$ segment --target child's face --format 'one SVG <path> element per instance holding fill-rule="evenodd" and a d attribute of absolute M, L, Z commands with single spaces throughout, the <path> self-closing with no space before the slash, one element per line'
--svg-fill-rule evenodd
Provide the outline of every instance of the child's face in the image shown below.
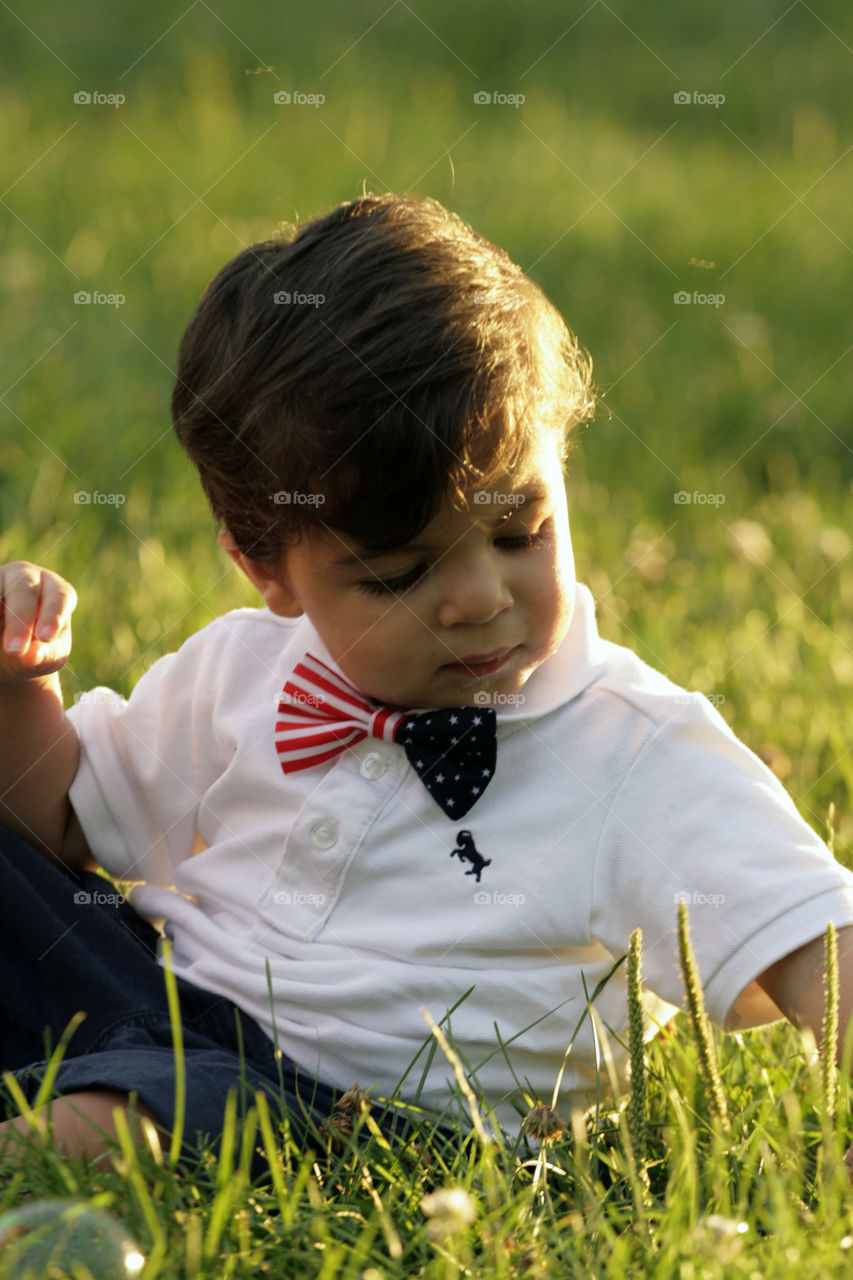
<path fill-rule="evenodd" d="M 287 550 L 278 571 L 263 584 L 250 573 L 272 611 L 290 616 L 306 613 L 341 671 L 361 690 L 380 702 L 407 709 L 488 704 L 484 695 L 518 695 L 534 670 L 557 648 L 568 630 L 575 587 L 564 484 L 556 440 L 549 435 L 530 452 L 517 477 L 506 476 L 494 489 L 469 491 L 467 511 L 455 511 L 448 502 L 411 544 L 374 556 L 329 528 L 316 529 Z"/>

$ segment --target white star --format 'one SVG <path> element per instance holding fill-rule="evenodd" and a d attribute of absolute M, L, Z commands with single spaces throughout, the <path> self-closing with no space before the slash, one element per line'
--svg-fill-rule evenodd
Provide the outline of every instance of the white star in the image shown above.
<path fill-rule="evenodd" d="M 419 759 L 416 763 L 415 768 L 419 769 L 424 767 L 424 763 L 422 759 Z"/>
<path fill-rule="evenodd" d="M 476 795 L 480 794 L 480 788 L 476 786 L 475 786 L 471 788 L 471 790 L 472 794 Z"/>
<path fill-rule="evenodd" d="M 455 803 L 454 799 L 452 797 L 447 799 L 445 803 L 448 807 L 452 807 Z"/>
<path fill-rule="evenodd" d="M 482 722 L 481 716 L 475 716 L 472 722 L 473 726 L 479 726 Z"/>
<path fill-rule="evenodd" d="M 451 745 L 455 746 L 458 742 L 458 738 L 452 736 L 451 741 Z"/>
<path fill-rule="evenodd" d="M 440 784 L 444 782 L 445 778 L 443 774 L 438 774 L 435 779 L 435 782 Z"/>
<path fill-rule="evenodd" d="M 483 769 L 481 772 L 481 776 L 486 777 L 490 777 L 492 772 L 488 769 Z"/>
<path fill-rule="evenodd" d="M 450 717 L 449 722 L 452 726 L 459 722 L 458 721 L 458 718 L 455 714 Z"/>

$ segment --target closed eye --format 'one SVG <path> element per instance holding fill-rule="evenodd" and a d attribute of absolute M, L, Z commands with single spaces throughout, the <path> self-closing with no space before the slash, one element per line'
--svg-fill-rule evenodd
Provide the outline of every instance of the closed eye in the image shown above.
<path fill-rule="evenodd" d="M 511 549 L 531 549 L 541 544 L 544 540 L 541 534 L 528 533 L 501 537 L 495 541 Z"/>
<path fill-rule="evenodd" d="M 404 575 L 386 580 L 375 578 L 371 580 L 363 581 L 356 584 L 358 589 L 370 595 L 401 594 L 414 585 L 426 572 L 428 566 L 420 564 Z"/>
<path fill-rule="evenodd" d="M 405 574 L 391 579 L 384 580 L 377 578 L 356 583 L 357 589 L 369 595 L 380 596 L 390 594 L 402 594 L 411 588 L 427 573 L 429 566 L 421 563 Z M 541 545 L 545 540 L 541 533 L 526 532 L 522 534 L 498 536 L 494 542 L 503 549 L 512 551 L 517 550 L 531 550 Z"/>

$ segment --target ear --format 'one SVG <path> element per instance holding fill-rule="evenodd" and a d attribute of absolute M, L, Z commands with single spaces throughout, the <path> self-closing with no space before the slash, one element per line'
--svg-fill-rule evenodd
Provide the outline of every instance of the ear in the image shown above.
<path fill-rule="evenodd" d="M 221 529 L 218 535 L 219 544 L 233 560 L 262 596 L 270 611 L 280 616 L 295 617 L 302 615 L 304 611 L 284 576 L 284 556 L 278 569 L 274 570 L 241 552 L 228 529 Z"/>

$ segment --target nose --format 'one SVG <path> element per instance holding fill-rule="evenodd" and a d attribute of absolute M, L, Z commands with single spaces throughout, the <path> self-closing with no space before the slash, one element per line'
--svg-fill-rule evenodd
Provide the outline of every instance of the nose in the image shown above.
<path fill-rule="evenodd" d="M 497 551 L 491 549 L 480 555 L 466 555 L 456 564 L 448 567 L 444 575 L 443 590 L 438 616 L 440 626 L 449 628 L 460 624 L 484 625 L 513 604 L 513 597 L 507 578 L 507 565 L 500 560 Z"/>

